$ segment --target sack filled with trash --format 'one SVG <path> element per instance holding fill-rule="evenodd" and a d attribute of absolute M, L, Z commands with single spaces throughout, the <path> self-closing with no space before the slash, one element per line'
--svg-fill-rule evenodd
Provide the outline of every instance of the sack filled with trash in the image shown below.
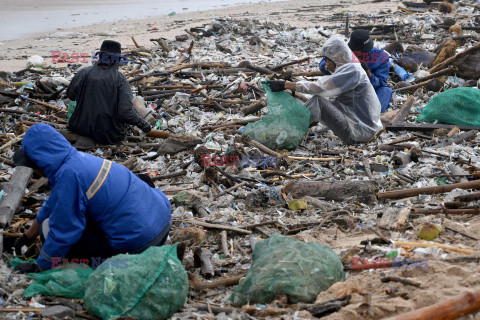
<path fill-rule="evenodd" d="M 284 149 L 291 150 L 298 146 L 308 131 L 310 120 L 310 112 L 301 102 L 284 91 L 278 92 L 272 92 L 267 81 L 262 83 L 266 93 L 268 113 L 258 121 L 249 124 L 244 128 L 244 133 L 253 139 L 272 149 Z"/>
<path fill-rule="evenodd" d="M 149 319 L 167 319 L 183 306 L 186 300 L 189 286 L 186 271 L 177 256 L 176 246 L 165 245 L 161 247 L 151 247 L 142 253 L 137 255 L 121 254 L 106 260 L 94 271 L 86 283 L 86 288 L 84 301 L 88 311 L 98 317 L 105 319 L 117 318 L 122 316 L 137 317 L 142 320 Z"/>
<path fill-rule="evenodd" d="M 472 87 L 462 87 L 448 90 L 433 97 L 427 105 L 423 109 L 421 113 L 415 120 L 419 122 L 438 122 L 457 125 L 472 126 L 480 126 L 480 89 Z"/>
<path fill-rule="evenodd" d="M 87 265 L 82 263 L 75 263 L 61 264 L 56 268 L 37 273 L 31 273 L 27 275 L 35 280 L 25 291 L 24 296 L 29 297 L 39 294 L 65 297 L 68 298 L 77 298 L 81 299 L 84 297 L 85 287 L 85 282 L 94 271 Z M 26 262 L 17 258 L 12 258 L 10 261 L 11 266 L 14 267 L 21 263 Z M 36 263 L 36 260 L 31 259 L 27 262 Z"/>
<path fill-rule="evenodd" d="M 253 252 L 253 263 L 244 280 L 235 288 L 230 300 L 237 305 L 244 305 L 250 303 L 269 303 L 275 299 L 277 295 L 282 294 L 287 295 L 289 303 L 293 304 L 301 302 L 308 303 L 313 302 L 319 293 L 327 289 L 333 284 L 344 279 L 343 265 L 333 250 L 326 246 L 318 243 L 307 243 L 285 236 L 275 234 L 268 239 L 257 244 Z"/>

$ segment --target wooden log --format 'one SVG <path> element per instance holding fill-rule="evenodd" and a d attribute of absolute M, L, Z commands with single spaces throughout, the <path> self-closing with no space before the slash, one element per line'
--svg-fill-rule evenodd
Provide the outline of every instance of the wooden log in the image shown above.
<path fill-rule="evenodd" d="M 275 73 L 275 72 L 267 68 L 251 65 L 253 64 L 249 61 L 243 60 L 245 61 L 240 62 L 238 66 L 240 68 L 245 68 L 258 72 L 262 74 L 270 75 Z"/>
<path fill-rule="evenodd" d="M 224 230 L 220 233 L 221 239 L 221 245 L 223 254 L 227 257 L 231 255 L 230 254 L 228 247 L 227 231 L 225 230 Z"/>
<path fill-rule="evenodd" d="M 251 231 L 235 227 L 225 225 L 208 223 L 200 220 L 190 219 L 189 218 L 189 223 L 207 228 L 214 229 L 226 230 L 236 232 L 242 234 L 250 234 L 253 232 Z"/>
<path fill-rule="evenodd" d="M 159 130 L 152 130 L 146 134 L 149 137 L 165 139 L 171 136 L 171 133 Z"/>
<path fill-rule="evenodd" d="M 32 169 L 28 167 L 18 166 L 15 170 L 9 182 L 1 183 L 0 188 L 1 189 L 5 190 L 6 195 L 0 204 L 0 228 L 3 228 L 10 224 L 12 218 L 18 208 L 25 193 L 25 190 L 30 179 L 33 173 Z"/>
<path fill-rule="evenodd" d="M 265 100 L 260 100 L 248 106 L 243 108 L 241 111 L 242 112 L 244 116 L 255 113 L 266 107 L 266 104 Z"/>
<path fill-rule="evenodd" d="M 395 246 L 414 247 L 421 247 L 426 248 L 431 247 L 435 247 L 450 251 L 457 252 L 469 255 L 474 253 L 474 251 L 469 249 L 464 249 L 451 246 L 449 246 L 437 243 L 429 242 L 412 242 L 398 241 L 394 241 Z"/>
<path fill-rule="evenodd" d="M 405 120 L 405 119 L 408 115 L 412 106 L 415 101 L 415 98 L 412 96 L 410 96 L 404 103 L 400 110 L 397 112 L 393 118 L 390 123 L 391 124 L 399 123 Z"/>
<path fill-rule="evenodd" d="M 314 316 L 320 318 L 326 316 L 330 314 L 339 311 L 343 307 L 349 304 L 351 299 L 351 295 L 346 295 L 339 299 L 334 299 L 320 304 L 302 305 L 298 308 L 301 310 L 306 310 Z"/>
<path fill-rule="evenodd" d="M 399 277 L 397 276 L 385 276 L 381 278 L 381 282 L 397 282 L 401 283 L 405 285 L 410 285 L 419 288 L 421 287 L 421 283 L 418 281 L 412 279 Z"/>
<path fill-rule="evenodd" d="M 67 112 L 67 110 L 61 108 L 44 102 L 42 101 L 37 100 L 29 98 L 24 98 L 24 100 L 38 104 L 57 111 Z"/>
<path fill-rule="evenodd" d="M 447 185 L 428 187 L 409 189 L 404 190 L 390 191 L 376 194 L 379 199 L 396 199 L 409 197 L 416 196 L 422 194 L 437 194 L 449 192 L 457 188 L 462 189 L 480 189 L 480 180 L 476 180 L 463 183 L 458 183 Z"/>
<path fill-rule="evenodd" d="M 243 139 L 251 146 L 255 147 L 266 154 L 273 156 L 279 157 L 282 156 L 278 153 L 274 151 L 257 141 L 249 138 L 246 137 L 248 136 L 242 136 L 246 139 Z"/>
<path fill-rule="evenodd" d="M 201 269 L 200 273 L 205 277 L 213 277 L 215 274 L 214 268 L 212 263 L 211 260 L 212 255 L 211 251 L 205 248 L 200 248 L 195 251 L 195 260 L 200 262 L 201 268 Z"/>
<path fill-rule="evenodd" d="M 385 130 L 395 132 L 400 131 L 431 131 L 442 128 L 451 129 L 456 125 L 445 124 L 421 123 L 414 123 L 400 122 L 398 123 L 385 125 Z M 457 126 L 460 130 L 464 131 L 475 130 L 480 130 L 480 127 L 464 126 Z"/>
<path fill-rule="evenodd" d="M 295 198 L 301 198 L 305 196 L 321 197 L 328 201 L 332 200 L 337 201 L 343 201 L 352 198 L 356 198 L 356 200 L 365 203 L 370 204 L 375 202 L 375 184 L 370 181 L 305 181 L 295 182 L 293 181 L 288 183 L 284 188 L 284 192 Z"/>
<path fill-rule="evenodd" d="M 472 193 L 465 195 L 461 195 L 454 198 L 455 201 L 463 201 L 467 202 L 476 200 L 480 199 L 480 192 L 474 192 L 476 193 Z"/>
<path fill-rule="evenodd" d="M 182 176 L 187 174 L 187 172 L 186 170 L 182 170 L 173 173 L 162 175 L 155 176 L 150 179 L 153 181 L 162 180 L 166 179 L 170 179 L 176 177 Z"/>
<path fill-rule="evenodd" d="M 456 319 L 480 309 L 480 289 L 475 289 L 477 290 L 467 292 L 456 297 L 447 300 L 441 301 L 435 304 L 415 310 L 399 315 L 388 318 L 387 320 L 422 320 L 426 319 L 433 320 L 451 320 Z"/>
<path fill-rule="evenodd" d="M 201 283 L 193 288 L 196 291 L 201 291 L 207 289 L 212 289 L 220 287 L 227 287 L 237 285 L 242 278 L 245 277 L 245 274 L 237 275 L 238 276 L 227 277 L 211 281 Z"/>
<path fill-rule="evenodd" d="M 431 79 L 439 77 L 443 75 L 448 74 L 453 72 L 458 71 L 458 67 L 451 65 L 449 67 L 431 74 L 429 75 L 415 80 L 414 83 L 419 83 L 424 82 Z"/>
<path fill-rule="evenodd" d="M 440 207 L 441 208 L 421 209 L 417 208 L 412 212 L 415 214 L 421 214 L 428 215 L 441 213 L 450 214 L 460 215 L 463 214 L 478 214 L 480 213 L 480 209 L 478 208 L 472 208 L 452 209 L 448 209 Z"/>
<path fill-rule="evenodd" d="M 229 314 L 233 312 L 234 308 L 230 307 L 221 307 L 210 305 L 205 304 L 201 304 L 197 307 L 199 311 L 201 311 L 210 312 L 214 314 L 224 313 Z"/>
<path fill-rule="evenodd" d="M 447 59 L 441 63 L 435 66 L 428 70 L 429 73 L 435 72 L 442 69 L 443 68 L 448 65 L 450 65 L 454 62 L 479 50 L 480 50 L 480 43 L 477 43 L 477 44 Z"/>
<path fill-rule="evenodd" d="M 184 69 L 195 68 L 199 68 L 197 67 L 204 68 L 225 68 L 230 66 L 226 63 L 222 62 L 197 62 L 193 63 L 189 63 L 181 64 L 170 69 L 168 70 L 171 72 L 176 72 Z"/>
<path fill-rule="evenodd" d="M 300 64 L 304 62 L 308 62 L 310 61 L 310 57 L 309 57 L 301 59 L 292 61 L 287 63 L 281 64 L 269 69 L 273 71 L 279 71 L 288 66 L 296 64 Z"/>
<path fill-rule="evenodd" d="M 224 191 L 214 196 L 213 199 L 215 199 L 224 195 L 227 193 L 228 193 L 246 185 L 248 183 L 245 181 L 231 187 Z"/>
<path fill-rule="evenodd" d="M 430 80 L 422 82 L 419 83 L 404 87 L 400 88 L 393 89 L 393 92 L 402 92 L 406 91 L 415 90 L 423 86 L 427 85 L 430 81 Z"/>

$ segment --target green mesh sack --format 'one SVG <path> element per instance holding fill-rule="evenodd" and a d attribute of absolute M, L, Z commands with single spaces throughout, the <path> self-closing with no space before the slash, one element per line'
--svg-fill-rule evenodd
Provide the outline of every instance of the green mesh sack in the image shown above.
<path fill-rule="evenodd" d="M 290 303 L 294 304 L 300 302 L 310 303 L 314 301 L 319 293 L 327 289 L 333 284 L 344 279 L 343 266 L 338 256 L 327 246 L 316 243 L 305 243 L 286 236 L 276 234 L 268 239 L 257 244 L 253 252 L 253 263 L 244 280 L 235 288 L 230 300 L 237 305 L 253 304 L 258 303 L 266 304 L 274 300 L 278 294 L 286 294 Z"/>
<path fill-rule="evenodd" d="M 89 266 L 84 264 L 80 265 L 70 264 L 70 267 L 63 269 L 53 269 L 37 273 L 27 274 L 35 280 L 26 290 L 23 296 L 28 297 L 38 294 L 60 296 L 68 298 L 77 298 L 81 299 L 84 297 L 85 287 L 85 283 L 93 271 Z"/>
<path fill-rule="evenodd" d="M 37 273 L 30 273 L 27 275 L 35 280 L 25 291 L 24 296 L 29 297 L 39 294 L 47 295 L 60 296 L 68 298 L 77 298 L 82 299 L 84 296 L 85 286 L 85 282 L 92 273 L 94 271 L 87 265 L 83 264 L 69 263 L 68 266 L 64 265 L 59 267 L 59 269 L 52 269 Z M 13 258 L 9 261 L 12 267 L 16 267 L 19 263 L 29 262 L 36 263 L 36 260 L 31 259 L 27 261 L 23 261 L 17 258 Z"/>
<path fill-rule="evenodd" d="M 421 122 L 433 122 L 437 121 L 443 123 L 458 125 L 473 126 L 480 126 L 480 89 L 469 87 L 451 89 L 440 94 L 431 99 L 429 103 L 424 107 L 421 113 L 417 118 L 416 121 Z"/>
<path fill-rule="evenodd" d="M 159 247 L 151 247 L 142 253 L 137 255 L 121 254 L 106 260 L 96 269 L 86 283 L 86 289 L 84 301 L 89 312 L 103 319 L 109 319 L 124 316 L 137 317 L 142 320 L 153 319 L 167 319 L 185 304 L 189 287 L 187 275 L 185 270 L 177 256 L 176 246 L 165 246 Z"/>
<path fill-rule="evenodd" d="M 266 93 L 268 113 L 258 121 L 248 124 L 244 130 L 244 134 L 272 149 L 284 149 L 291 150 L 298 146 L 308 131 L 310 120 L 310 112 L 301 102 L 284 91 L 276 92 L 272 92 L 267 81 L 262 83 Z"/>

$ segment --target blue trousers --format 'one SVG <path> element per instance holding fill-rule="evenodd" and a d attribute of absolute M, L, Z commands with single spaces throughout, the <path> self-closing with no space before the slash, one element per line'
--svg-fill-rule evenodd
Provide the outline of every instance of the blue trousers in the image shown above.
<path fill-rule="evenodd" d="M 382 113 L 385 112 L 392 98 L 393 92 L 392 88 L 388 87 L 381 87 L 376 90 L 376 93 L 381 105 L 381 111 Z"/>

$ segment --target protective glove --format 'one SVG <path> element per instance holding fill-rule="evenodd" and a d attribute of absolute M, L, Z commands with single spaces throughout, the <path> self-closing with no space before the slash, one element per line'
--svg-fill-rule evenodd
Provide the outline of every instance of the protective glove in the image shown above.
<path fill-rule="evenodd" d="M 270 80 L 269 82 L 270 88 L 272 92 L 277 92 L 285 90 L 285 81 L 281 80 Z"/>
<path fill-rule="evenodd" d="M 35 243 L 35 238 L 31 239 L 29 238 L 24 234 L 16 240 L 14 244 L 14 246 L 15 252 L 18 257 L 26 257 L 27 259 L 35 255 L 36 250 Z M 22 249 L 24 246 L 28 249 L 23 254 Z"/>
<path fill-rule="evenodd" d="M 144 121 L 141 126 L 140 129 L 145 133 L 147 133 L 151 131 L 151 125 L 146 121 Z"/>
<path fill-rule="evenodd" d="M 15 271 L 19 272 L 20 273 L 35 273 L 40 272 L 40 268 L 39 267 L 36 263 L 32 263 L 26 262 L 27 263 L 22 263 L 18 265 L 15 267 Z"/>

